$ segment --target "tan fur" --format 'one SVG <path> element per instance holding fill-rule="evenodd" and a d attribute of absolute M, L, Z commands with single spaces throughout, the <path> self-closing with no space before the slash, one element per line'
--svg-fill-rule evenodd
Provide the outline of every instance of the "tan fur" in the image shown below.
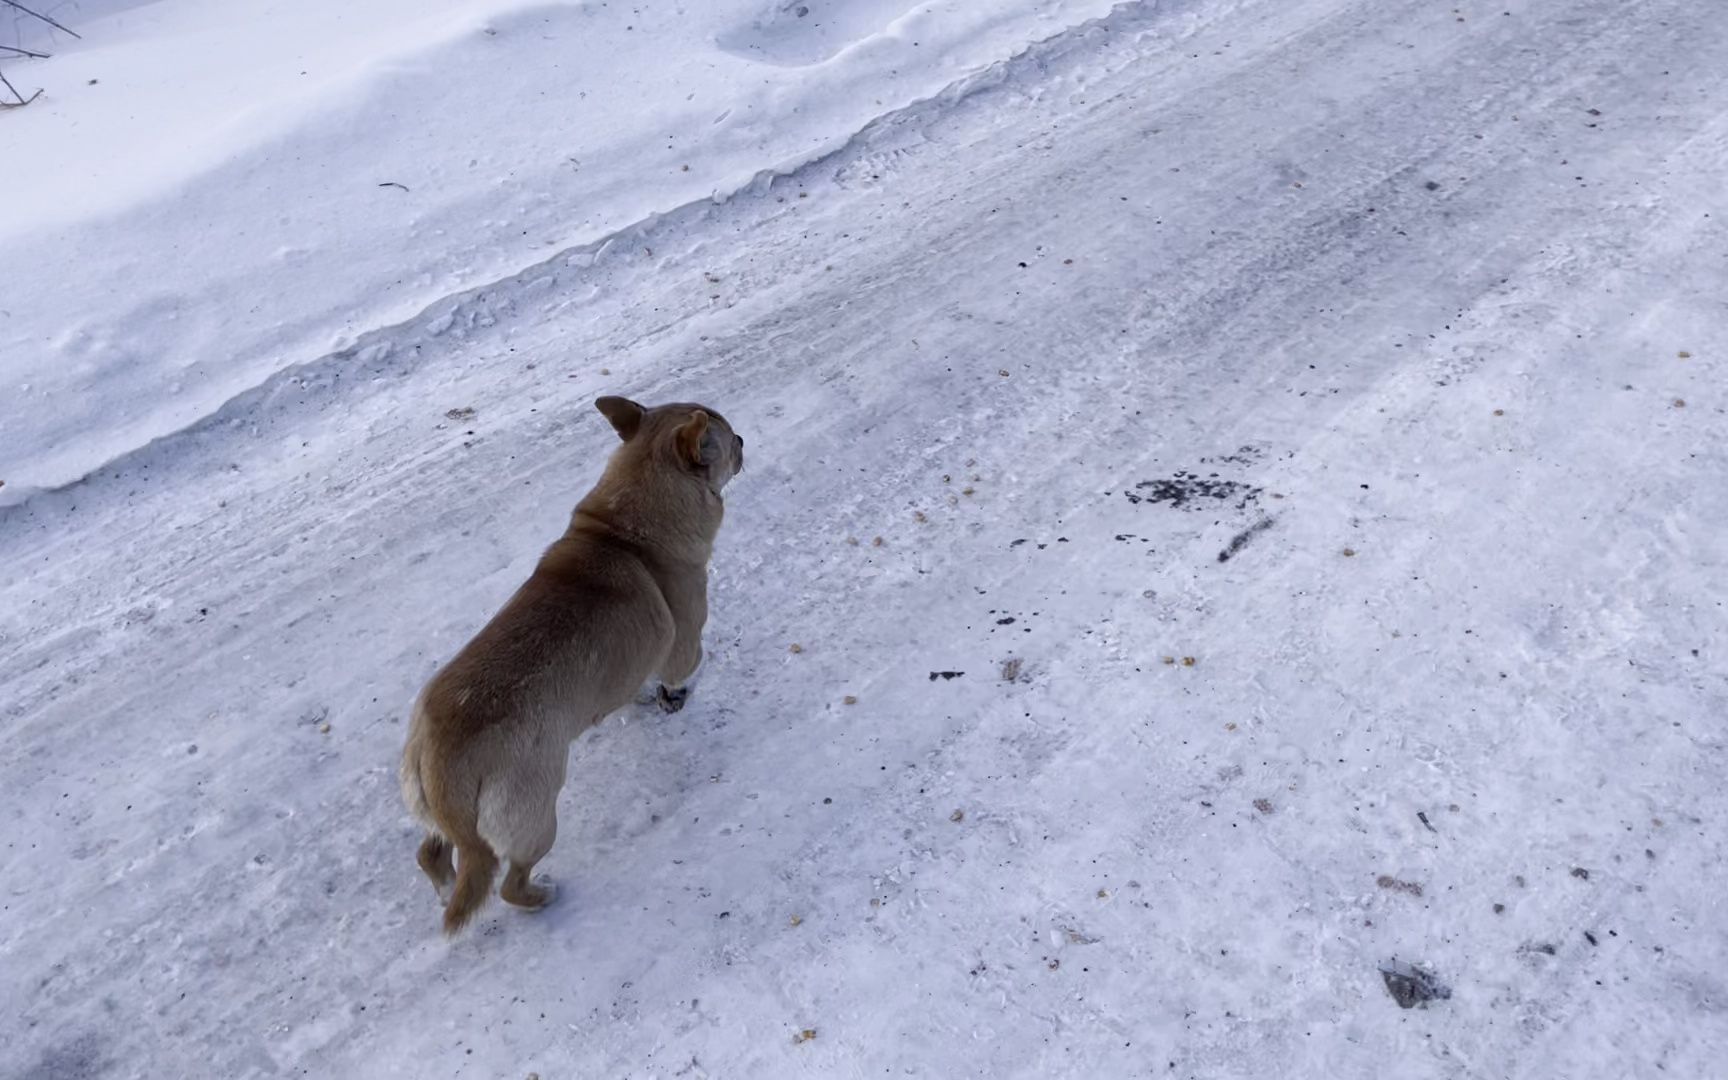
<path fill-rule="evenodd" d="M 647 409 L 625 399 L 609 397 L 595 402 L 622 439 L 594 490 L 579 503 L 563 536 L 549 548 L 528 580 L 482 630 L 422 690 L 413 707 L 400 775 L 404 803 L 429 831 L 418 852 L 419 864 L 446 903 L 445 933 L 458 932 L 487 898 L 501 858 L 510 863 L 500 895 L 511 904 L 539 909 L 552 899 L 551 887 L 531 884 L 531 868 L 551 849 L 556 833 L 556 805 L 572 740 L 632 698 L 651 676 L 660 679 L 660 702 L 669 712 L 682 706 L 688 680 L 701 661 L 707 566 L 723 513 L 722 489 L 743 465 L 743 442 L 717 412 L 684 402 Z"/>

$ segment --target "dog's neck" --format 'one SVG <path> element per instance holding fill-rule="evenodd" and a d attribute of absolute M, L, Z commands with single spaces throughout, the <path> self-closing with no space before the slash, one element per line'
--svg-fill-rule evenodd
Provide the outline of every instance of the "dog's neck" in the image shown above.
<path fill-rule="evenodd" d="M 706 565 L 724 515 L 723 498 L 702 478 L 688 474 L 669 474 L 615 466 L 609 467 L 597 485 L 574 509 L 567 535 L 592 535 L 629 544 L 667 563 Z"/>

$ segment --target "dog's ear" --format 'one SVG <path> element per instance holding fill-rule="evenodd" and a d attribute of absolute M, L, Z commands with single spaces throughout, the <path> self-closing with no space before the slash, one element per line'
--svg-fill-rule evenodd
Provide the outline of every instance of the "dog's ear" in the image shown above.
<path fill-rule="evenodd" d="M 595 403 L 597 409 L 608 419 L 623 441 L 629 441 L 640 428 L 645 411 L 644 407 L 629 399 L 616 396 L 606 396 L 598 399 Z"/>
<path fill-rule="evenodd" d="M 678 428 L 675 434 L 675 442 L 680 457 L 692 466 L 705 467 L 718 460 L 720 450 L 717 436 L 710 426 L 710 418 L 706 412 L 699 409 L 694 411 L 690 419 Z"/>

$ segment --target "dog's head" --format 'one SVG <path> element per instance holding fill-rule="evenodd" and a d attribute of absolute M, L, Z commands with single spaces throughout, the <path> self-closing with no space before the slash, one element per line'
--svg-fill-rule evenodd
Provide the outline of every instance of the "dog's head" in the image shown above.
<path fill-rule="evenodd" d="M 638 448 L 650 459 L 679 468 L 701 478 L 717 495 L 743 467 L 743 441 L 719 412 L 694 403 L 675 403 L 646 407 L 624 397 L 600 397 L 595 404 L 626 444 Z"/>

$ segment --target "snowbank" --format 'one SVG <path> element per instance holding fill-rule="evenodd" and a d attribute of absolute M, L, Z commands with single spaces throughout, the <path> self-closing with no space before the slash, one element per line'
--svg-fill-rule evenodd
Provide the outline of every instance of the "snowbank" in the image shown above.
<path fill-rule="evenodd" d="M 100 17 L 59 10 L 84 39 L 52 41 L 53 59 L 6 65 L 16 80 L 47 91 L 35 105 L 0 117 L 0 154 L 6 186 L 0 234 L 0 500 L 71 481 L 117 455 L 194 421 L 277 370 L 347 347 L 361 332 L 407 318 L 440 297 L 485 283 L 678 205 L 735 192 L 765 170 L 783 170 L 841 144 L 874 117 L 926 96 L 1038 39 L 1108 10 L 1104 0 L 851 0 L 731 0 L 687 4 L 526 3 L 503 0 L 395 0 L 359 5 L 332 0 L 258 7 L 201 0 L 86 6 Z"/>

